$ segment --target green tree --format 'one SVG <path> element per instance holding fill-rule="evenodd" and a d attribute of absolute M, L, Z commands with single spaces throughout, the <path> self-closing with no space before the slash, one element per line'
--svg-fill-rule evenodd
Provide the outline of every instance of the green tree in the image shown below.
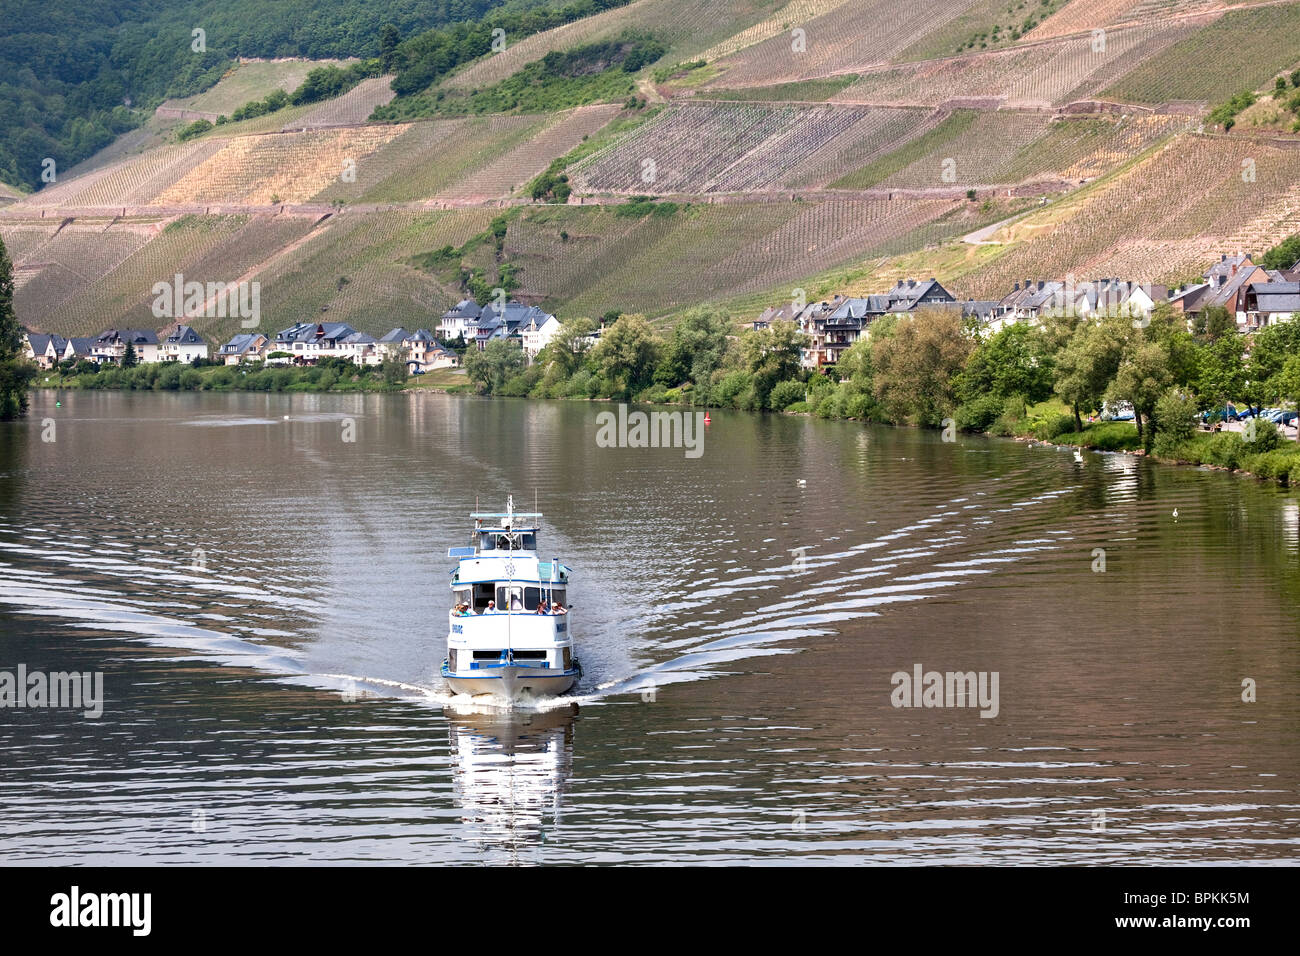
<path fill-rule="evenodd" d="M 1054 388 L 1057 395 L 1072 408 L 1077 429 L 1082 430 L 1081 410 L 1097 408 L 1108 386 L 1117 373 L 1124 347 L 1126 319 L 1107 317 L 1100 322 L 1080 321 L 1056 357 L 1056 377 Z"/>
<path fill-rule="evenodd" d="M 650 384 L 662 349 L 662 342 L 643 315 L 622 315 L 614 324 L 606 329 L 592 353 L 592 360 L 604 383 L 608 397 L 629 397 Z"/>
<path fill-rule="evenodd" d="M 1284 363 L 1281 369 L 1269 379 L 1269 388 L 1271 395 L 1281 400 L 1294 403 L 1300 408 L 1300 355 L 1292 355 Z M 1297 428 L 1297 441 L 1300 441 L 1300 428 Z"/>
<path fill-rule="evenodd" d="M 1241 397 L 1251 398 L 1246 393 L 1246 366 L 1242 338 L 1234 332 L 1211 340 L 1198 349 L 1198 370 L 1195 382 L 1195 389 L 1207 408 L 1224 406 L 1228 401 Z"/>
<path fill-rule="evenodd" d="M 489 341 L 483 350 L 471 349 L 467 354 L 464 361 L 467 377 L 473 382 L 477 383 L 482 391 L 489 393 L 499 392 L 504 386 L 506 381 L 523 370 L 526 364 L 523 352 L 518 344 L 504 339 L 494 339 Z"/>
<path fill-rule="evenodd" d="M 569 379 L 581 369 L 593 345 L 591 335 L 595 330 L 595 324 L 590 318 L 577 317 L 564 320 L 560 329 L 539 356 L 539 360 L 544 366 L 553 367 L 563 379 Z"/>
<path fill-rule="evenodd" d="M 127 369 L 136 367 L 139 363 L 136 351 L 132 342 L 128 341 L 125 348 L 121 361 L 121 367 Z"/>
<path fill-rule="evenodd" d="M 921 425 L 936 426 L 957 405 L 954 383 L 975 345 L 963 331 L 961 316 L 952 310 L 921 310 L 915 314 L 899 319 L 891 335 L 873 339 L 872 362 L 874 369 L 873 387 L 877 398 L 894 421 L 910 421 Z"/>
<path fill-rule="evenodd" d="M 1160 343 L 1137 337 L 1133 347 L 1125 349 L 1114 379 L 1104 395 L 1108 401 L 1128 401 L 1133 405 L 1138 436 L 1144 440 L 1145 447 L 1150 448 L 1154 439 L 1155 425 L 1150 421 L 1157 401 L 1173 382 L 1173 376 L 1170 370 L 1167 351 Z"/>
<path fill-rule="evenodd" d="M 768 409 L 771 392 L 779 382 L 792 380 L 799 376 L 801 369 L 801 351 L 804 338 L 793 322 L 778 320 L 765 329 L 748 331 L 741 337 L 741 352 L 745 366 L 750 373 L 754 391 L 754 404 L 759 409 Z"/>
<path fill-rule="evenodd" d="M 679 386 L 689 381 L 699 386 L 709 382 L 713 372 L 722 366 L 730 347 L 730 338 L 733 328 L 730 314 L 721 311 L 705 308 L 696 308 L 685 312 L 675 327 L 655 375 L 656 382 L 671 387 Z"/>
<path fill-rule="evenodd" d="M 1043 401 L 1052 395 L 1053 364 L 1046 335 L 1041 329 L 1025 323 L 1015 323 L 1004 328 L 977 346 L 955 383 L 959 399 L 964 402 L 984 396 L 1008 397 L 1019 394 L 1030 404 Z"/>
<path fill-rule="evenodd" d="M 0 420 L 10 420 L 26 412 L 28 405 L 28 389 L 36 374 L 36 368 L 23 356 L 22 335 L 14 308 L 14 286 L 12 265 L 2 239 L 0 239 Z"/>
<path fill-rule="evenodd" d="M 380 30 L 380 58 L 383 72 L 388 73 L 392 72 L 394 65 L 397 48 L 400 42 L 400 33 L 396 26 L 390 23 L 385 23 Z"/>

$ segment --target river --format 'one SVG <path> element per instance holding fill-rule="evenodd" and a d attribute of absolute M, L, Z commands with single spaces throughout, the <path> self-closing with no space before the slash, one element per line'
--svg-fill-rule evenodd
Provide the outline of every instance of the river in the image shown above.
<path fill-rule="evenodd" d="M 1061 864 L 1296 861 L 1300 833 L 1300 511 L 1295 494 L 1251 479 L 1106 455 L 976 437 L 713 410 L 699 458 L 676 448 L 600 447 L 596 405 L 443 396 L 38 392 L 24 422 L 0 424 L 0 670 L 102 672 L 102 715 L 60 707 L 0 709 L 0 859 L 10 863 L 595 862 Z M 517 508 L 543 511 L 542 550 L 574 568 L 572 620 L 585 673 L 572 701 L 504 712 L 449 699 L 436 674 L 446 649 L 449 548 L 466 544 L 472 509 L 499 510 L 513 493 Z M 900 706 L 902 678 L 919 672 L 982 674 L 997 697 L 978 706 Z"/>

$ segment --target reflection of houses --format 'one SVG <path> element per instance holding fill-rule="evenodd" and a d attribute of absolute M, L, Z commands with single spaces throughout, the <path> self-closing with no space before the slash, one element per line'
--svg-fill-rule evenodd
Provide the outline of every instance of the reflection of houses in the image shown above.
<path fill-rule="evenodd" d="M 234 336 L 218 349 L 218 357 L 228 365 L 236 365 L 247 360 L 261 360 L 267 355 L 269 340 L 263 333 L 241 333 Z"/>
<path fill-rule="evenodd" d="M 125 356 L 127 345 L 131 345 L 137 361 L 141 363 L 151 363 L 160 361 L 160 343 L 156 333 L 148 330 L 114 329 L 104 332 L 96 338 L 92 351 L 92 359 L 99 362 L 120 364 Z"/>
<path fill-rule="evenodd" d="M 191 365 L 195 359 L 208 359 L 208 344 L 190 326 L 178 325 L 163 341 L 160 349 L 162 361 L 175 361 Z"/>

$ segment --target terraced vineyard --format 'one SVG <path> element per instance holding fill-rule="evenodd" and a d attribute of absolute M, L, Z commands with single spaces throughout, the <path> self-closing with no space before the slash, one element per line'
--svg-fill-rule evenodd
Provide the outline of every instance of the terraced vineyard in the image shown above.
<path fill-rule="evenodd" d="M 950 20 L 938 29 L 932 30 L 900 52 L 897 60 L 923 60 L 954 55 L 982 44 L 981 49 L 1009 45 L 1018 37 L 1020 28 L 1031 18 L 1037 23 L 1061 8 L 1069 0 L 1039 0 L 1033 4 L 1016 0 L 979 0 L 972 4 L 967 4 L 960 15 Z"/>
<path fill-rule="evenodd" d="M 1104 49 L 1096 50 L 1091 36 L 1070 38 L 1042 44 L 953 59 L 934 61 L 870 72 L 833 98 L 831 102 L 901 102 L 935 105 L 964 98 L 1001 98 L 1003 106 L 1050 106 L 1086 97 L 1158 52 L 1198 29 L 1198 24 L 1178 23 L 1152 24 L 1108 31 Z"/>
<path fill-rule="evenodd" d="M 907 188 L 966 188 L 1006 183 L 1009 169 L 1018 151 L 1045 134 L 1050 121 L 1045 114 L 989 113 L 959 109 L 923 135 L 869 163 L 832 184 L 837 188 L 863 189 L 877 186 Z"/>
<path fill-rule="evenodd" d="M 314 216 L 260 215 L 252 216 L 223 217 L 212 223 L 196 223 L 184 231 L 195 241 L 190 247 L 176 246 L 181 255 L 172 270 L 151 277 L 134 262 L 106 273 L 82 288 L 57 308 L 50 311 L 45 321 L 51 328 L 72 329 L 91 327 L 103 322 L 105 314 L 117 316 L 120 325 L 155 329 L 166 322 L 152 316 L 152 283 L 170 280 L 178 271 L 188 281 L 235 283 L 283 249 L 307 234 L 315 222 Z M 237 330 L 240 321 L 236 317 L 186 319 L 196 330 L 209 335 L 228 335 Z M 128 221 L 113 228 L 131 228 Z M 204 231 L 206 224 L 215 227 Z"/>
<path fill-rule="evenodd" d="M 229 115 L 237 108 L 253 100 L 261 99 L 278 88 L 290 93 L 299 86 L 311 70 L 324 65 L 339 65 L 348 61 L 287 59 L 282 60 L 240 63 L 226 73 L 216 85 L 202 93 L 187 98 L 168 100 L 161 105 L 165 109 L 180 109 L 213 115 Z"/>
<path fill-rule="evenodd" d="M 444 288 L 433 276 L 409 264 L 412 256 L 448 245 L 458 246 L 486 229 L 494 211 L 489 209 L 464 209 L 422 213 L 399 211 L 367 213 L 346 212 L 332 219 L 290 256 L 280 258 L 256 276 L 262 284 L 262 310 L 265 328 L 279 328 L 296 321 L 311 320 L 327 312 L 331 321 L 344 321 L 375 335 L 398 325 L 425 326 L 461 296 L 456 290 Z"/>
<path fill-rule="evenodd" d="M 1300 61 L 1300 4 L 1289 4 L 1230 11 L 1153 57 L 1148 58 L 1101 92 L 1108 97 L 1135 103 L 1161 103 L 1181 100 L 1217 103 L 1240 91 L 1254 89 L 1270 82 L 1275 73 L 1292 68 Z"/>
<path fill-rule="evenodd" d="M 927 121 L 927 111 L 757 103 L 700 103 L 672 107 L 617 142 L 582 161 L 572 170 L 574 182 L 582 189 L 596 192 L 669 194 L 674 193 L 702 194 L 821 185 L 893 142 L 915 135 Z M 652 170 L 653 181 L 645 181 Z"/>
<path fill-rule="evenodd" d="M 547 168 L 553 160 L 569 152 L 611 120 L 621 109 L 616 103 L 580 107 L 562 114 L 511 149 L 440 190 L 435 198 L 441 201 L 455 203 L 477 202 L 508 196 Z"/>
<path fill-rule="evenodd" d="M 763 17 L 771 5 L 761 0 L 636 0 L 631 4 L 511 43 L 501 52 L 481 59 L 444 81 L 444 86 L 462 89 L 484 88 L 502 81 L 528 63 L 538 60 L 552 51 L 612 38 L 630 28 L 650 32 L 670 45 L 670 53 L 662 60 L 665 64 L 694 58 L 711 45 L 731 37 L 736 31 Z"/>
<path fill-rule="evenodd" d="M 66 226 L 44 242 L 26 252 L 17 263 L 15 305 L 24 314 L 34 306 L 44 315 L 52 314 L 78 290 L 90 286 L 145 244 L 149 238 L 141 229 L 109 229 L 109 221 L 78 221 Z"/>
<path fill-rule="evenodd" d="M 377 107 L 388 103 L 395 97 L 391 87 L 392 76 L 382 76 L 363 80 L 351 90 L 339 96 L 321 103 L 283 126 L 284 131 L 360 124 L 365 122 Z"/>
<path fill-rule="evenodd" d="M 873 65 L 895 58 L 904 49 L 958 17 L 978 0 L 872 0 L 868 2 L 847 4 L 797 26 L 805 31 L 806 51 L 793 51 L 791 34 L 788 30 L 717 61 L 723 72 L 711 84 L 717 87 L 737 87 L 774 84 L 849 72 L 859 72 Z"/>
<path fill-rule="evenodd" d="M 505 248 L 509 261 L 522 267 L 523 293 L 559 309 L 562 315 L 601 315 L 611 307 L 657 314 L 685 305 L 788 284 L 816 271 L 866 256 L 955 208 L 954 201 L 900 201 L 870 200 L 799 203 L 734 203 L 683 207 L 671 216 L 622 217 L 609 207 L 561 208 L 532 211 L 511 224 Z"/>
<path fill-rule="evenodd" d="M 15 296 L 15 308 L 34 329 L 68 335 L 85 335 L 114 324 L 133 307 L 143 302 L 153 284 L 184 270 L 188 263 L 227 239 L 236 227 L 229 217 L 186 217 L 169 223 L 159 220 L 132 221 L 129 226 L 113 225 L 108 231 L 112 233 L 130 230 L 133 237 L 146 230 L 149 241 L 138 244 L 134 250 L 113 267 L 91 277 L 53 269 L 46 278 L 26 284 Z M 74 301 L 85 296 L 89 304 L 83 313 Z M 50 319 L 60 307 L 64 320 L 56 323 Z M 151 319 L 148 327 L 156 327 L 156 320 Z M 27 260 L 34 263 L 37 256 L 33 255 Z"/>
<path fill-rule="evenodd" d="M 1247 141 L 1188 134 L 1123 175 L 1006 228 L 995 239 L 1016 241 L 1007 252 L 962 281 L 963 293 L 983 298 L 1005 290 L 1018 279 L 1066 275 L 1124 275 L 1140 281 L 1159 281 L 1198 271 L 1221 251 L 1261 251 L 1300 229 L 1300 198 L 1295 187 L 1300 180 L 1300 152 Z M 1243 177 L 1245 161 L 1253 160 L 1254 182 Z"/>
<path fill-rule="evenodd" d="M 161 205 L 224 203 L 270 204 L 277 202 L 305 202 L 339 180 L 347 159 L 360 164 L 373 152 L 405 131 L 406 125 L 375 126 L 241 137 L 219 141 L 221 148 L 156 196 L 155 203 Z"/>
<path fill-rule="evenodd" d="M 357 164 L 355 182 L 334 181 L 314 198 L 319 201 L 327 201 L 406 202 L 430 198 L 514 149 L 545 126 L 548 117 L 529 115 L 505 115 L 459 119 L 414 122 L 404 131 Z"/>
<path fill-rule="evenodd" d="M 1034 41 L 1111 26 L 1116 24 L 1140 22 L 1220 10 L 1227 6 L 1240 6 L 1240 3 L 1221 0 L 1140 0 L 1136 3 L 1131 0 L 1072 0 L 1067 5 L 1025 36 L 1026 41 Z"/>
<path fill-rule="evenodd" d="M 217 154 L 224 144 L 219 139 L 162 146 L 140 155 L 79 177 L 58 183 L 33 195 L 24 205 L 39 208 L 81 206 L 120 206 L 145 204 L 164 193 L 196 168 Z"/>
<path fill-rule="evenodd" d="M 852 0 L 792 0 L 766 18 L 699 53 L 699 58 L 711 62 L 758 43 L 780 36 L 788 35 L 792 27 L 809 23 L 819 17 L 839 9 Z"/>

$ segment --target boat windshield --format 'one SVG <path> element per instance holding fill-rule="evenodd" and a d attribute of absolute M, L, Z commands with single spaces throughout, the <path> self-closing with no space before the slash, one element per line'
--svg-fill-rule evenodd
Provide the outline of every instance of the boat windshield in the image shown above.
<path fill-rule="evenodd" d="M 513 551 L 521 550 L 530 551 L 536 551 L 536 533 L 532 531 L 512 531 L 505 529 L 482 529 L 480 533 L 480 551 L 508 550 Z"/>

